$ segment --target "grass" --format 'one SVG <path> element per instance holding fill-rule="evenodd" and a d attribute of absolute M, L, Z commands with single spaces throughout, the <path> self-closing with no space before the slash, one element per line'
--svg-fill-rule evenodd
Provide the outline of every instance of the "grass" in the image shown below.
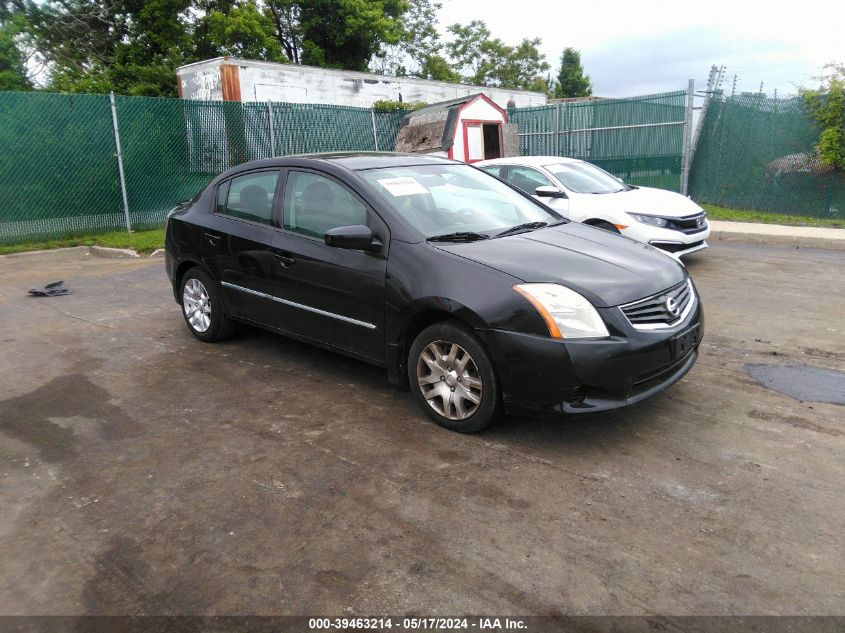
<path fill-rule="evenodd" d="M 20 252 L 86 245 L 96 245 L 115 248 L 129 248 L 141 253 L 148 253 L 164 246 L 164 229 L 156 229 L 129 233 L 122 231 L 79 235 L 65 238 L 45 241 L 34 241 L 15 244 L 0 244 L 0 255 Z M 702 204 L 710 219 L 801 226 L 845 228 L 845 219 L 817 218 L 769 213 L 759 211 L 734 209 Z"/>
<path fill-rule="evenodd" d="M 743 210 L 720 207 L 706 204 L 701 204 L 707 213 L 709 219 L 743 222 L 748 222 L 800 226 L 838 228 L 845 228 L 845 218 L 836 219 L 830 218 L 817 218 L 801 216 L 787 215 L 750 210 Z"/>
<path fill-rule="evenodd" d="M 115 248 L 127 248 L 135 250 L 140 253 L 148 253 L 164 246 L 164 229 L 159 229 L 143 231 L 136 231 L 130 234 L 125 231 L 118 231 L 105 233 L 87 234 L 46 241 L 36 241 L 13 244 L 0 244 L 0 255 L 36 250 L 40 250 L 79 246 L 91 246 L 96 245 Z"/>

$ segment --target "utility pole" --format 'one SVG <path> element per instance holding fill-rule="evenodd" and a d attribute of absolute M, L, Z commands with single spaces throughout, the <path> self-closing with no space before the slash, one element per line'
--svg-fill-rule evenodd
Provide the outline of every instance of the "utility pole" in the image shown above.
<path fill-rule="evenodd" d="M 726 69 L 726 65 L 721 65 L 717 75 L 717 79 L 714 84 L 715 88 L 713 89 L 716 90 L 721 91 L 722 87 L 722 83 L 724 78 L 724 73 Z"/>
<path fill-rule="evenodd" d="M 704 95 L 704 99 L 693 135 L 691 142 L 690 151 L 691 156 L 694 156 L 695 150 L 697 146 L 701 129 L 705 118 L 710 100 L 716 88 L 717 82 L 717 78 L 722 70 L 714 64 L 711 67 L 708 78 L 707 87 Z"/>

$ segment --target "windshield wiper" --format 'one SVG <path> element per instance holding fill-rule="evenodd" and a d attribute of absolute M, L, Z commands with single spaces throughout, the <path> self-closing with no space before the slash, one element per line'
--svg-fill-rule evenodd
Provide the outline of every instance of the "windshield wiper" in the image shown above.
<path fill-rule="evenodd" d="M 541 228 L 547 226 L 549 223 L 542 221 L 535 221 L 517 225 L 499 232 L 495 237 L 501 237 L 528 230 Z"/>
<path fill-rule="evenodd" d="M 443 241 L 468 242 L 489 239 L 489 236 L 484 234 L 473 232 L 455 232 L 437 235 L 426 238 L 429 241 Z"/>

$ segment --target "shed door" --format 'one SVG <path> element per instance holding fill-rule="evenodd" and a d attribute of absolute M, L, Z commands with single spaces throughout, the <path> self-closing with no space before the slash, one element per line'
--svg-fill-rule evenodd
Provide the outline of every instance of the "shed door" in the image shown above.
<path fill-rule="evenodd" d="M 501 122 L 493 121 L 464 121 L 464 134 L 465 162 L 470 163 L 486 159 L 498 158 L 503 156 L 502 149 Z"/>

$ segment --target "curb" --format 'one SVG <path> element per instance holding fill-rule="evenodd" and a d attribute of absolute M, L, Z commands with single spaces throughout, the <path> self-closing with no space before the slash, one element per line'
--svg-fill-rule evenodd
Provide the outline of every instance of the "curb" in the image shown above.
<path fill-rule="evenodd" d="M 845 229 L 837 229 L 810 227 L 794 227 L 779 225 L 772 225 L 719 221 L 711 221 L 711 231 L 709 241 L 735 242 L 766 245 L 786 246 L 796 248 L 815 248 L 835 250 L 845 250 Z"/>
<path fill-rule="evenodd" d="M 94 245 L 90 247 L 89 253 L 96 256 L 108 258 L 138 258 L 139 254 L 135 250 L 131 249 L 113 248 Z"/>
<path fill-rule="evenodd" d="M 143 256 L 133 249 L 126 249 L 96 246 L 98 245 L 90 246 L 83 245 L 82 246 L 55 248 L 20 252 L 0 255 L 0 259 L 28 257 L 37 255 L 40 256 L 59 256 L 65 254 L 76 253 L 84 255 L 89 255 L 106 258 L 139 258 Z M 165 254 L 164 249 L 158 249 L 143 257 L 156 258 L 163 258 Z"/>
<path fill-rule="evenodd" d="M 90 247 L 86 246 L 77 246 L 75 247 L 67 247 L 51 249 L 27 251 L 0 255 L 0 259 L 11 258 L 23 258 L 36 255 L 45 255 L 46 253 L 58 255 L 76 252 L 87 255 L 90 251 Z"/>

